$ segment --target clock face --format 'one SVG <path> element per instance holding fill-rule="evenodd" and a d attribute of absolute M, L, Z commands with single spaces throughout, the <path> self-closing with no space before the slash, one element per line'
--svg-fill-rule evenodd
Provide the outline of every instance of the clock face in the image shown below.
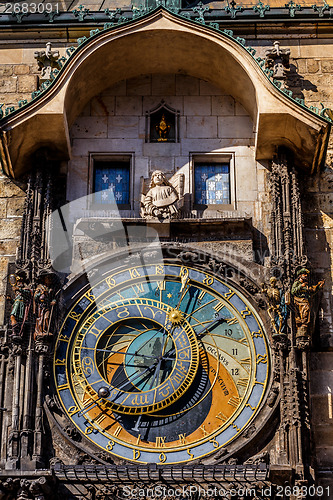
<path fill-rule="evenodd" d="M 67 415 L 84 436 L 100 448 L 124 459 L 137 462 L 166 464 L 187 462 L 209 455 L 236 439 L 258 412 L 265 394 L 270 373 L 270 354 L 267 339 L 259 318 L 248 302 L 237 289 L 203 270 L 174 264 L 162 263 L 149 266 L 136 266 L 110 274 L 81 296 L 68 313 L 58 338 L 54 357 L 54 375 L 59 398 Z"/>

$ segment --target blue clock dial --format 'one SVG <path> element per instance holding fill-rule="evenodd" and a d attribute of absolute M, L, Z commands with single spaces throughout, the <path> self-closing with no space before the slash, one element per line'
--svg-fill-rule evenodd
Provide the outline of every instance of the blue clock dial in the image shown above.
<path fill-rule="evenodd" d="M 68 313 L 58 338 L 54 364 L 54 375 L 60 399 L 67 414 L 77 428 L 98 447 L 125 459 L 146 463 L 173 463 L 186 462 L 208 455 L 236 439 L 259 412 L 269 384 L 271 355 L 267 338 L 259 317 L 245 297 L 232 285 L 200 269 L 174 264 L 160 263 L 149 266 L 138 266 L 111 273 L 81 296 Z"/>

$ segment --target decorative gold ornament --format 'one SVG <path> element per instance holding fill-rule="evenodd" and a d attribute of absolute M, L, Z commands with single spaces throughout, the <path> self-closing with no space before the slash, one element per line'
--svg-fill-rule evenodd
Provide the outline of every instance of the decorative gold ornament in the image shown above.
<path fill-rule="evenodd" d="M 177 309 L 171 309 L 168 316 L 169 320 L 171 323 L 176 325 L 182 323 L 182 322 L 184 319 L 182 312 Z"/>
<path fill-rule="evenodd" d="M 165 117 L 165 115 L 163 114 L 160 121 L 158 125 L 156 125 L 156 131 L 157 131 L 159 135 L 158 142 L 165 142 L 168 140 L 168 136 L 171 126 L 172 125 L 167 124 Z"/>

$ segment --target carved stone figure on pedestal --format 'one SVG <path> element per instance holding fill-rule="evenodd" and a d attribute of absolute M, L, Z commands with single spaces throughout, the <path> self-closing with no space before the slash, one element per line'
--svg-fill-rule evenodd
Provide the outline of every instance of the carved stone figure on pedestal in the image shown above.
<path fill-rule="evenodd" d="M 10 320 L 12 329 L 12 340 L 16 342 L 21 342 L 26 322 L 27 321 L 32 299 L 32 292 L 27 283 L 26 282 L 26 277 L 24 273 L 18 273 L 14 275 L 10 275 L 9 280 L 12 286 L 12 289 L 14 293 L 14 300 L 9 295 L 8 300 L 13 300 L 10 316 Z"/>
<path fill-rule="evenodd" d="M 270 318 L 274 333 L 274 335 L 278 335 L 285 334 L 286 321 L 287 315 L 287 305 L 288 301 L 281 287 L 278 287 L 276 277 L 270 277 L 270 287 L 265 284 L 262 285 L 262 292 L 266 295 L 268 300 L 269 306 L 267 311 Z"/>
<path fill-rule="evenodd" d="M 141 204 L 141 216 L 145 218 L 156 218 L 160 220 L 178 217 L 179 213 L 179 206 L 178 202 L 182 196 L 183 192 L 183 175 L 181 174 L 174 176 L 173 183 L 166 178 L 163 172 L 159 170 L 156 170 L 152 173 L 148 191 L 145 195 L 144 182 L 142 187 Z"/>
<path fill-rule="evenodd" d="M 309 286 L 308 281 L 308 277 L 310 273 L 309 269 L 302 268 L 297 273 L 297 277 L 292 286 L 291 293 L 293 297 L 295 308 L 295 319 L 297 328 L 296 337 L 296 345 L 299 347 L 306 347 L 310 345 L 311 341 L 311 327 L 313 307 L 311 298 L 324 286 L 325 280 L 320 281 L 315 285 Z"/>
<path fill-rule="evenodd" d="M 56 303 L 54 285 L 54 274 L 45 272 L 40 275 L 38 279 L 39 283 L 34 294 L 34 314 L 36 315 L 36 319 L 34 335 L 35 341 L 42 337 L 44 338 L 52 335 L 50 329 L 52 318 L 52 313 Z"/>
<path fill-rule="evenodd" d="M 52 68 L 59 69 L 61 68 L 58 62 L 59 55 L 59 51 L 52 52 L 51 47 L 51 42 L 47 42 L 46 46 L 46 50 L 41 51 L 37 51 L 33 54 L 38 63 L 38 68 L 41 72 L 40 81 L 43 82 L 50 79 L 51 75 Z"/>

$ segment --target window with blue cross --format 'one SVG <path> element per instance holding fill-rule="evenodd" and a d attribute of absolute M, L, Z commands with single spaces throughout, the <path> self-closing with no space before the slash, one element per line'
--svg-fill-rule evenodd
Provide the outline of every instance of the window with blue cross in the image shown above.
<path fill-rule="evenodd" d="M 118 205 L 129 205 L 130 201 L 130 167 L 129 162 L 117 162 L 95 161 L 94 166 L 94 180 L 95 202 L 97 204 L 106 205 L 114 202 Z"/>
<path fill-rule="evenodd" d="M 202 205 L 225 204 L 230 204 L 230 171 L 229 164 L 223 163 L 208 163 L 195 163 L 194 168 L 195 200 L 195 204 Z"/>

